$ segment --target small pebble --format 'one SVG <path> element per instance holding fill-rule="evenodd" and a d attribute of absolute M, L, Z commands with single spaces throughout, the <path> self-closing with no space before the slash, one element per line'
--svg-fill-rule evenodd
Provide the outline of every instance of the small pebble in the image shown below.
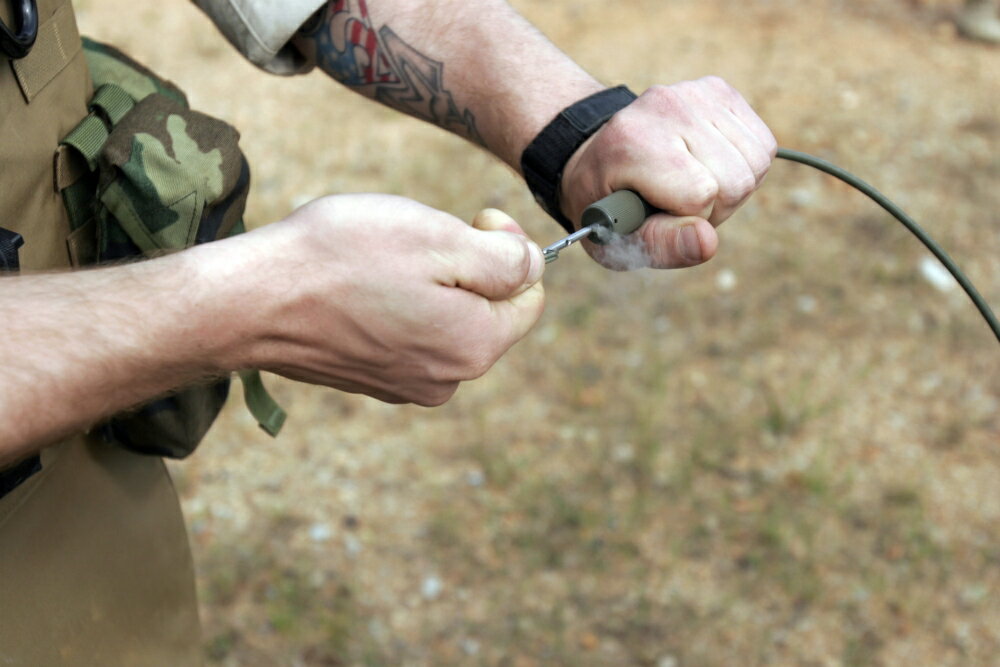
<path fill-rule="evenodd" d="M 848 111 L 856 109 L 859 107 L 861 101 L 860 96 L 856 91 L 849 89 L 845 89 L 840 92 L 839 98 L 841 108 Z"/>
<path fill-rule="evenodd" d="M 960 601 L 967 606 L 974 606 L 985 600 L 989 597 L 989 590 L 985 585 L 977 584 L 962 590 L 959 595 Z"/>
<path fill-rule="evenodd" d="M 214 519 L 231 519 L 235 516 L 235 512 L 230 507 L 219 504 L 211 506 L 210 513 Z"/>
<path fill-rule="evenodd" d="M 956 282 L 949 272 L 940 263 L 937 259 L 930 256 L 926 256 L 920 260 L 919 268 L 922 276 L 934 287 L 942 292 L 948 292 L 953 290 L 956 286 Z"/>
<path fill-rule="evenodd" d="M 716 276 L 716 285 L 719 290 L 725 292 L 733 291 L 737 284 L 737 278 L 735 273 L 729 269 L 721 269 Z"/>
<path fill-rule="evenodd" d="M 804 188 L 795 188 L 790 193 L 789 198 L 791 205 L 796 208 L 810 208 L 816 204 L 818 198 L 816 193 L 812 189 Z"/>
<path fill-rule="evenodd" d="M 309 530 L 310 538 L 316 543 L 328 541 L 332 536 L 333 532 L 329 524 L 325 523 L 313 523 Z"/>
<path fill-rule="evenodd" d="M 353 558 L 360 554 L 362 550 L 362 543 L 354 534 L 347 534 L 344 539 L 344 544 L 346 552 L 349 557 Z"/>
<path fill-rule="evenodd" d="M 465 481 L 469 486 L 478 487 L 482 486 L 485 481 L 485 476 L 483 472 L 477 469 L 468 472 L 465 477 Z"/>
<path fill-rule="evenodd" d="M 615 446 L 612 451 L 612 457 L 615 462 L 622 463 L 626 463 L 631 462 L 634 458 L 634 447 L 629 443 L 622 443 Z"/>
<path fill-rule="evenodd" d="M 422 596 L 429 601 L 437 599 L 440 595 L 443 589 L 443 585 L 440 579 L 434 576 L 429 576 L 424 579 L 422 583 L 421 590 Z"/>
<path fill-rule="evenodd" d="M 539 328 L 538 332 L 535 338 L 539 343 L 547 344 L 555 342 L 559 337 L 559 328 L 555 325 L 548 325 Z"/>
<path fill-rule="evenodd" d="M 815 312 L 817 307 L 817 300 L 813 297 L 809 295 L 800 295 L 797 300 L 797 307 L 800 312 L 806 314 L 811 314 Z"/>

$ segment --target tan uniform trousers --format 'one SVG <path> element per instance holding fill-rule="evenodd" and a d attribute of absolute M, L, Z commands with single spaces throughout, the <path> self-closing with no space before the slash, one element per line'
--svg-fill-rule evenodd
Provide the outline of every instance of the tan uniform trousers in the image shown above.
<path fill-rule="evenodd" d="M 201 643 L 190 551 L 178 500 L 162 460 L 129 453 L 82 435 L 42 451 L 42 469 L 0 500 L 0 665 L 48 666 L 53 665 L 188 665 L 201 663 Z M 17 232 L 26 239 L 19 256 L 22 272 L 69 268 L 71 263 L 67 249 L 68 221 L 54 184 L 53 165 L 57 144 L 86 114 L 91 85 L 70 0 L 38 0 L 40 32 L 29 56 L 15 62 L 0 54 L 0 227 Z M 10 2 L 0 2 L 0 17 L 12 27 Z M 6 312 L 0 318 L 16 317 L 16 313 Z"/>

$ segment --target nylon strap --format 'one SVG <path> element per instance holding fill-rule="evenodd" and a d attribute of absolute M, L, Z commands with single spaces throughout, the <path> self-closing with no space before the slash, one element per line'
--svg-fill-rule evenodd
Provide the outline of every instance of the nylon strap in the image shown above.
<path fill-rule="evenodd" d="M 108 130 L 104 122 L 91 112 L 62 142 L 62 143 L 73 147 L 84 157 L 90 170 L 95 172 L 97 168 L 97 159 L 109 136 Z"/>
<path fill-rule="evenodd" d="M 265 388 L 259 371 L 255 370 L 246 370 L 238 372 L 243 384 L 245 404 L 248 410 L 263 430 L 273 437 L 277 435 L 281 429 L 287 416 L 285 412 L 270 395 Z"/>
<path fill-rule="evenodd" d="M 96 92 L 89 105 L 92 112 L 60 143 L 74 147 L 86 159 L 89 169 L 94 172 L 97 168 L 97 159 L 109 136 L 109 131 L 135 106 L 135 102 L 125 90 L 115 84 L 105 84 Z M 98 112 L 104 116 L 102 119 Z"/>
<path fill-rule="evenodd" d="M 90 103 L 91 109 L 97 108 L 105 114 L 112 127 L 116 126 L 123 117 L 134 108 L 135 103 L 131 96 L 122 88 L 113 84 L 105 84 L 98 89 Z"/>
<path fill-rule="evenodd" d="M 560 112 L 532 141 L 524 150 L 521 160 L 522 173 L 527 184 L 540 206 L 571 234 L 575 229 L 573 223 L 562 213 L 558 196 L 563 171 L 568 161 L 580 146 L 617 112 L 636 99 L 636 95 L 623 85 L 596 93 L 577 102 Z"/>

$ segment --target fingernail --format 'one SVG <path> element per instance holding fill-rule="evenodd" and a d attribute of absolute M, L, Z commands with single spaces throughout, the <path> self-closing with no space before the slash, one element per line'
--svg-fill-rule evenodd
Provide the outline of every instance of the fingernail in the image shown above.
<path fill-rule="evenodd" d="M 526 281 L 527 286 L 533 285 L 541 279 L 545 269 L 545 263 L 543 254 L 539 246 L 531 241 L 526 241 L 527 250 L 530 257 L 530 266 L 527 274 Z"/>
<path fill-rule="evenodd" d="M 703 258 L 700 238 L 694 224 L 690 224 L 682 227 L 679 233 L 679 250 L 680 254 L 684 260 L 693 264 L 701 262 Z"/>
<path fill-rule="evenodd" d="M 522 285 L 511 296 L 517 296 L 528 290 L 540 280 L 545 268 L 544 259 L 539 247 L 525 238 L 524 241 L 525 249 L 529 255 L 529 267 Z"/>

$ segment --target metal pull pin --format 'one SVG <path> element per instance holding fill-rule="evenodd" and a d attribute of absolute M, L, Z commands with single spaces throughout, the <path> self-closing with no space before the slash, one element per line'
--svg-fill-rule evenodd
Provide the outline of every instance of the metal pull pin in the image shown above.
<path fill-rule="evenodd" d="M 596 229 L 596 225 L 589 225 L 544 248 L 543 253 L 546 264 L 553 262 L 558 258 L 560 251 L 587 236 Z"/>

